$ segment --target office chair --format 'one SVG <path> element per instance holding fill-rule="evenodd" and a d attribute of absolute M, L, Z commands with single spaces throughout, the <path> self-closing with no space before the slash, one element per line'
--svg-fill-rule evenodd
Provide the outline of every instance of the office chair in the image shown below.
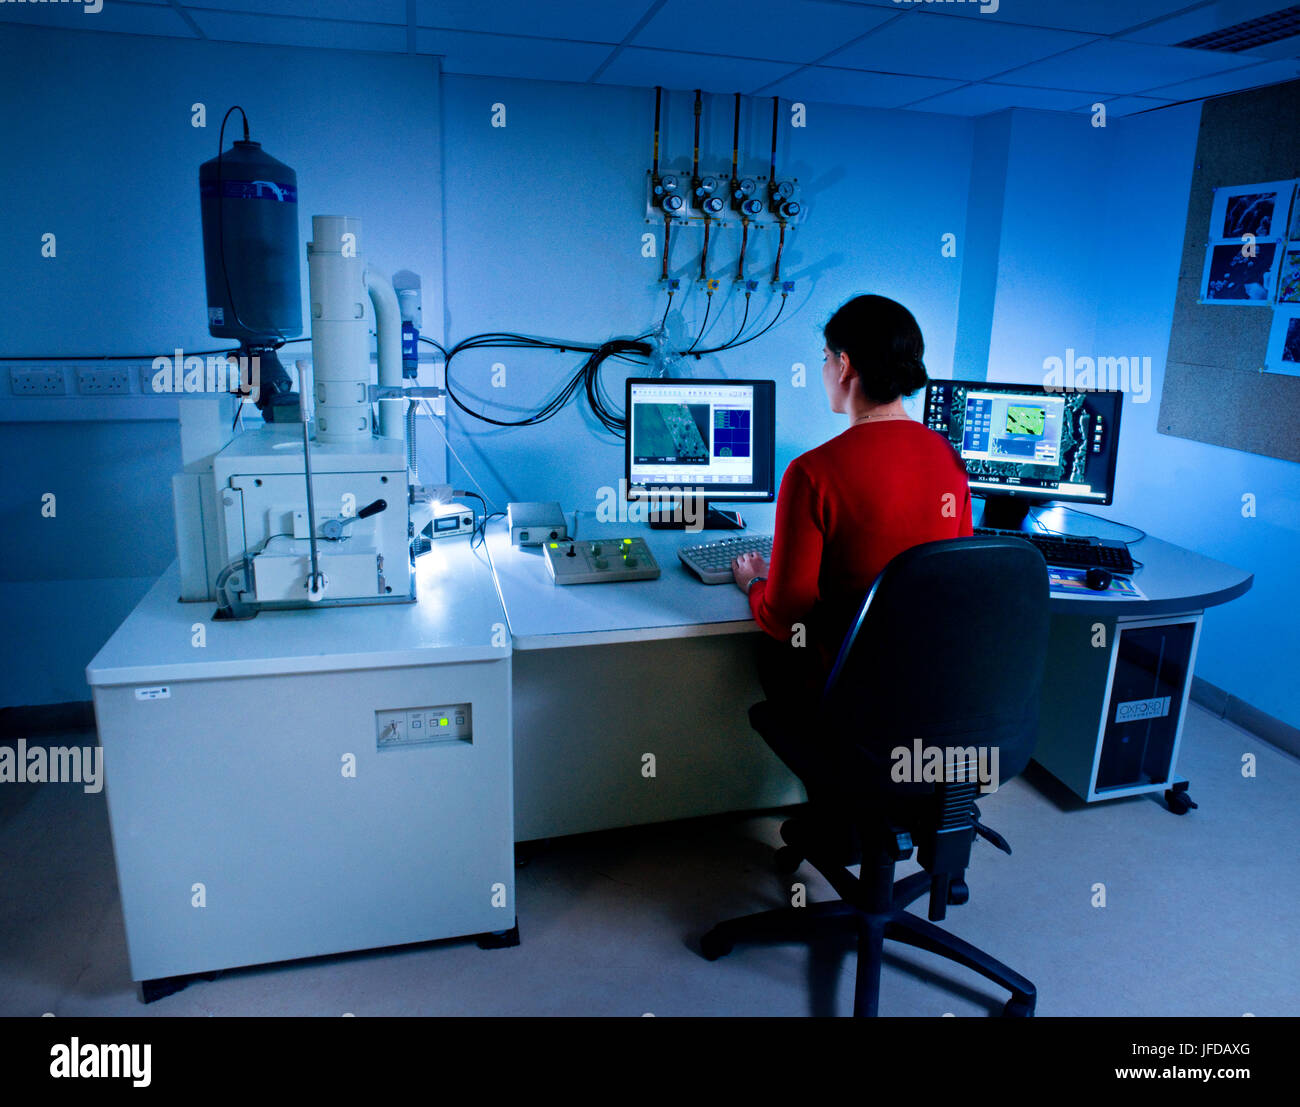
<path fill-rule="evenodd" d="M 710 961 L 726 955 L 738 941 L 799 941 L 828 928 L 856 929 L 858 954 L 854 1015 L 877 1016 L 884 939 L 923 948 L 972 969 L 1011 991 L 1004 1015 L 1032 1016 L 1036 1001 L 1035 985 L 993 957 L 933 924 L 970 896 L 964 877 L 975 833 L 1010 854 L 1006 840 L 982 824 L 976 801 L 979 749 L 985 749 L 988 770 L 996 748 L 998 785 L 1022 772 L 1034 749 L 1049 624 L 1049 589 L 1045 562 L 1034 546 L 1017 538 L 956 538 L 919 545 L 896 556 L 877 577 L 846 637 L 818 705 L 758 703 L 749 712 L 751 724 L 803 779 L 809 793 L 808 814 L 783 823 L 777 866 L 790 874 L 806 858 L 843 898 L 829 903 L 784 908 L 723 922 L 701 937 L 701 953 Z M 897 749 L 915 753 L 920 748 L 945 750 L 942 783 L 907 768 Z M 895 864 L 911 857 L 914 847 L 923 870 L 895 881 Z M 905 909 L 929 890 L 929 922 Z M 848 871 L 860 851 L 860 876 Z"/>

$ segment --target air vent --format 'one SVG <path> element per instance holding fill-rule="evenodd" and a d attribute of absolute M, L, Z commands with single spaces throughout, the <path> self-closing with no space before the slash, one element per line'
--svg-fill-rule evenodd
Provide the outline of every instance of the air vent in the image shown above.
<path fill-rule="evenodd" d="M 1285 9 L 1176 44 L 1181 47 L 1232 52 L 1238 52 L 1258 48 L 1300 34 L 1300 5 L 1294 5 Z"/>

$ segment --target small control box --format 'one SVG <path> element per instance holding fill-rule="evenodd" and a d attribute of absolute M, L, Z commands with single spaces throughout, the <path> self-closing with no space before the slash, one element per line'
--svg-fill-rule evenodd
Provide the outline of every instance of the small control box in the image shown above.
<path fill-rule="evenodd" d="M 472 724 L 470 703 L 383 710 L 375 711 L 376 743 L 377 749 L 382 751 L 454 742 L 472 743 Z"/>
<path fill-rule="evenodd" d="M 507 518 L 512 544 L 518 546 L 541 546 L 544 542 L 567 539 L 567 524 L 561 505 L 556 502 L 511 502 L 507 508 Z"/>
<path fill-rule="evenodd" d="M 543 548 L 548 570 L 556 585 L 648 580 L 659 579 L 659 567 L 643 538 L 616 538 L 580 542 L 548 541 Z"/>
<path fill-rule="evenodd" d="M 433 505 L 430 528 L 430 538 L 437 539 L 471 533 L 474 528 L 474 512 L 462 503 L 452 502 Z"/>

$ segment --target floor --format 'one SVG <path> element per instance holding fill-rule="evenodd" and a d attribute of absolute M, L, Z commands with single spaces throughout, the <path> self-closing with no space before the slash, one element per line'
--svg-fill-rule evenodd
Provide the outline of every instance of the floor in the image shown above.
<path fill-rule="evenodd" d="M 805 883 L 809 902 L 831 897 L 825 883 L 806 867 L 790 878 L 779 878 L 770 865 L 780 814 L 730 816 L 557 840 L 530 849 L 517 874 L 521 945 L 487 952 L 468 939 L 229 971 L 146 1006 L 130 978 L 104 796 L 86 794 L 78 784 L 8 784 L 0 786 L 0 1015 L 527 1015 L 788 1016 L 850 1013 L 855 955 L 838 945 L 741 947 L 713 964 L 697 955 L 697 937 L 718 920 L 789 903 L 794 881 Z M 1011 858 L 978 841 L 968 876 L 972 898 L 943 924 L 1012 965 L 1038 985 L 1040 1016 L 1300 1015 L 1300 967 L 1295 910 L 1300 900 L 1299 761 L 1193 706 L 1187 721 L 1179 766 L 1200 809 L 1175 817 L 1155 797 L 1137 797 L 1086 807 L 1036 765 L 983 803 L 984 818 L 1013 844 Z M 984 1016 L 999 1010 L 1005 997 L 972 973 L 908 948 L 888 951 L 882 980 L 881 1013 L 899 1016 Z M 93 734 L 48 735 L 41 744 L 86 744 Z M 1245 753 L 1256 757 L 1254 776 L 1242 775 Z"/>

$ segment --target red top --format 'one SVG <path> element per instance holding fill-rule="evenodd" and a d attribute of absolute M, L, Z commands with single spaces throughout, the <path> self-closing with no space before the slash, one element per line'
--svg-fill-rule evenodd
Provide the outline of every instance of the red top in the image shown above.
<path fill-rule="evenodd" d="M 828 672 L 867 591 L 880 571 L 895 555 L 917 544 L 972 534 L 971 499 L 964 465 L 946 438 L 912 419 L 861 422 L 822 445 L 799 456 L 788 467 L 780 484 L 768 580 L 754 584 L 748 598 L 757 624 L 772 637 L 791 642 L 796 622 L 805 625 L 807 644 L 817 649 Z"/>

